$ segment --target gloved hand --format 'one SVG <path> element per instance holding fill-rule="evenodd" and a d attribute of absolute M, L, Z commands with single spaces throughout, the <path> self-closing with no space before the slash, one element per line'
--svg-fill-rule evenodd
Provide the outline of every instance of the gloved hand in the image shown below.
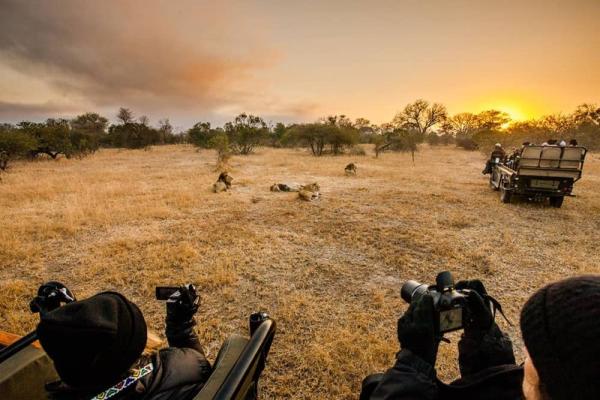
<path fill-rule="evenodd" d="M 481 336 L 490 330 L 494 323 L 494 317 L 490 305 L 490 301 L 486 299 L 487 293 L 483 283 L 479 280 L 471 280 L 467 281 L 460 281 L 456 284 L 455 288 L 460 290 L 469 289 L 470 291 L 467 297 L 468 304 L 463 321 L 464 332 L 466 336 Z"/>
<path fill-rule="evenodd" d="M 405 313 L 398 321 L 398 338 L 402 349 L 407 349 L 433 366 L 435 365 L 436 358 L 440 339 L 436 337 L 434 325 L 434 312 L 433 299 L 430 294 L 426 294 L 413 299 L 408 309 Z"/>
<path fill-rule="evenodd" d="M 193 320 L 193 318 L 199 308 L 200 299 L 193 284 L 188 284 L 181 287 L 169 297 L 166 303 L 167 311 L 167 324 L 183 324 Z"/>
<path fill-rule="evenodd" d="M 54 281 L 50 281 L 41 285 L 38 289 L 37 295 L 30 303 L 30 310 L 34 313 L 44 313 L 49 312 L 60 307 L 61 303 L 68 303 L 76 301 L 75 297 L 69 289 L 62 283 Z"/>

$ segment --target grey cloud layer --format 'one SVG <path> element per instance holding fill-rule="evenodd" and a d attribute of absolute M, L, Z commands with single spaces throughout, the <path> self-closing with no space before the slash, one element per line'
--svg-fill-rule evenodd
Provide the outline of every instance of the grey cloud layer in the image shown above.
<path fill-rule="evenodd" d="M 127 0 L 123 1 L 36 1 L 0 0 L 0 53 L 2 62 L 34 76 L 41 76 L 59 93 L 85 99 L 90 103 L 102 107 L 125 105 L 142 108 L 146 111 L 159 110 L 167 112 L 173 108 L 196 110 L 200 108 L 212 110 L 234 103 L 240 105 L 252 104 L 259 97 L 252 86 L 253 71 L 267 67 L 276 60 L 274 51 L 261 47 L 254 28 L 236 14 L 236 8 L 226 3 L 184 1 L 172 2 Z M 10 107 L 5 103 L 1 107 Z"/>

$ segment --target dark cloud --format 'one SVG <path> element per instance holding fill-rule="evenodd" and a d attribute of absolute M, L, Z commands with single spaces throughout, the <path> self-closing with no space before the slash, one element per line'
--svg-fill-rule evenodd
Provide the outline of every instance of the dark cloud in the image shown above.
<path fill-rule="evenodd" d="M 168 112 L 176 107 L 180 111 L 205 109 L 212 110 L 234 103 L 243 106 L 258 99 L 253 81 L 253 73 L 274 63 L 278 57 L 275 52 L 261 45 L 260 31 L 257 27 L 248 25 L 248 18 L 238 18 L 238 11 L 227 2 L 167 1 L 132 0 L 120 1 L 42 1 L 0 0 L 0 54 L 2 62 L 22 72 L 43 79 L 62 97 L 84 98 L 86 103 L 101 107 L 113 107 L 124 105 L 150 112 L 157 110 Z M 51 106 L 22 106 L 22 112 L 28 107 L 33 111 L 52 110 Z M 7 111 L 20 105 L 5 105 Z"/>
<path fill-rule="evenodd" d="M 0 117 L 2 121 L 17 122 L 28 119 L 35 120 L 43 120 L 51 116 L 62 115 L 74 115 L 78 110 L 78 108 L 68 105 L 62 104 L 58 104 L 50 102 L 37 104 L 27 103 L 16 103 L 0 101 Z"/>

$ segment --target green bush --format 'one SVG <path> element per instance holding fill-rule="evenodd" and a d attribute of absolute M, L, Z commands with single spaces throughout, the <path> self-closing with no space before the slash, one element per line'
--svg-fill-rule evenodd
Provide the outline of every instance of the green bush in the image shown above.
<path fill-rule="evenodd" d="M 228 137 L 231 149 L 236 153 L 244 155 L 252 153 L 256 146 L 260 145 L 267 136 L 268 132 L 267 125 L 260 117 L 248 114 L 242 113 L 235 118 L 234 121 L 226 123 L 224 127 L 224 130 Z"/>
<path fill-rule="evenodd" d="M 15 129 L 7 129 L 5 130 L 0 130 L 0 170 L 5 171 L 9 166 L 10 161 L 23 157 L 29 154 L 37 147 L 37 142 L 31 135 L 23 131 Z"/>

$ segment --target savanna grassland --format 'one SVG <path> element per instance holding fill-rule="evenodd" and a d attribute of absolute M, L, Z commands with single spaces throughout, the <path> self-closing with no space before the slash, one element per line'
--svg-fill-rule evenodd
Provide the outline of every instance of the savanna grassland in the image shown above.
<path fill-rule="evenodd" d="M 61 280 L 82 298 L 103 290 L 119 290 L 141 306 L 151 328 L 160 334 L 164 327 L 164 304 L 153 299 L 154 286 L 194 282 L 200 287 L 202 302 L 197 329 L 212 361 L 221 343 L 230 333 L 246 331 L 247 316 L 258 308 L 269 312 L 279 326 L 262 382 L 262 398 L 331 399 L 357 398 L 363 376 L 389 367 L 397 350 L 396 319 L 407 308 L 399 296 L 400 285 L 409 278 L 432 283 L 438 270 L 453 270 L 457 279 L 482 278 L 490 293 L 501 302 L 514 328 L 498 318 L 500 326 L 510 332 L 521 359 L 517 324 L 520 307 L 532 292 L 549 281 L 576 274 L 600 272 L 600 156 L 589 154 L 582 180 L 575 185 L 576 198 L 567 198 L 561 210 L 531 203 L 502 204 L 481 173 L 485 156 L 479 153 L 422 146 L 413 165 L 409 154 L 387 153 L 375 159 L 370 148 L 367 156 L 311 157 L 306 151 L 262 148 L 254 155 L 232 158 L 229 170 L 235 181 L 231 191 L 214 195 L 209 189 L 216 178 L 214 153 L 182 145 L 140 150 L 102 150 L 85 159 L 15 163 L 0 185 L 0 328 L 23 335 L 35 326 L 36 317 L 28 312 L 28 302 L 39 284 L 47 280 Z M 310 203 L 300 201 L 295 193 L 271 193 L 268 186 L 277 182 L 314 182 L 321 184 L 322 200 Z M 450 344 L 441 344 L 437 371 L 444 380 L 456 377 L 456 334 Z M 358 164 L 358 176 L 344 177 L 344 166 L 352 161 Z"/>

